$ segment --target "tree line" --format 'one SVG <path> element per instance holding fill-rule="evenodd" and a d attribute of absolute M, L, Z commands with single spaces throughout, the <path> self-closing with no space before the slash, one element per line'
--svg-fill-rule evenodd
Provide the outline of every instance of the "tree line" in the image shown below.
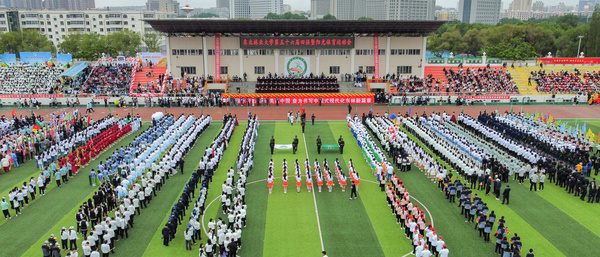
<path fill-rule="evenodd" d="M 468 54 L 476 57 L 482 55 L 484 51 L 488 57 L 496 57 L 505 59 L 520 60 L 539 57 L 545 57 L 550 52 L 553 57 L 573 57 L 578 56 L 579 36 L 583 36 L 580 52 L 584 52 L 586 57 L 600 57 L 600 7 L 593 12 L 592 17 L 581 17 L 570 14 L 558 17 L 553 17 L 546 19 L 531 19 L 527 21 L 522 21 L 515 19 L 502 19 L 497 25 L 487 25 L 479 23 L 471 24 L 455 21 L 444 24 L 435 32 L 428 35 L 428 42 L 427 49 L 440 57 L 442 52 L 448 51 L 456 54 Z"/>
<path fill-rule="evenodd" d="M 105 35 L 101 35 L 93 33 L 73 33 L 62 37 L 63 41 L 56 46 L 44 35 L 37 30 L 27 29 L 0 34 L 0 44 L 4 53 L 14 53 L 18 56 L 20 52 L 37 52 L 70 53 L 76 58 L 91 60 L 98 59 L 104 53 L 111 56 L 123 55 L 128 56 L 135 56 L 141 49 L 142 43 L 147 47 L 149 52 L 159 52 L 160 36 L 154 33 L 147 33 L 142 36 L 138 33 L 127 30 L 112 33 Z"/>

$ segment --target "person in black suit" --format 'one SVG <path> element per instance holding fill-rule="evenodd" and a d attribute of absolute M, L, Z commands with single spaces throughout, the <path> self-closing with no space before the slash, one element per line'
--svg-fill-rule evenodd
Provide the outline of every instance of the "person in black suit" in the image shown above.
<path fill-rule="evenodd" d="M 169 225 L 165 225 L 165 226 L 162 230 L 163 241 L 163 245 L 168 247 L 169 245 L 170 230 L 168 226 Z"/>
<path fill-rule="evenodd" d="M 508 205 L 510 201 L 509 199 L 510 195 L 510 191 L 511 189 L 509 185 L 507 185 L 502 194 L 503 195 L 503 199 L 502 203 L 503 205 L 506 201 L 507 206 Z"/>

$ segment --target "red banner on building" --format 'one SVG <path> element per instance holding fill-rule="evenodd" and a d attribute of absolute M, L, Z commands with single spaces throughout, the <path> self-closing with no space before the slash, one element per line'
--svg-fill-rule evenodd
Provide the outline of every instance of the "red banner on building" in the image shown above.
<path fill-rule="evenodd" d="M 249 101 L 252 106 L 252 104 L 257 105 L 257 98 L 264 103 L 269 102 L 269 105 L 315 105 L 319 105 L 319 101 L 323 105 L 328 105 L 367 104 L 369 105 L 374 103 L 374 93 L 362 93 L 360 94 L 223 94 L 223 98 L 235 98 L 239 104 L 245 105 Z"/>
<path fill-rule="evenodd" d="M 63 96 L 63 94 L 7 94 L 3 95 L 0 95 L 0 98 L 62 98 Z"/>
<path fill-rule="evenodd" d="M 538 62 L 542 62 L 544 64 L 600 64 L 600 58 L 538 58 Z"/>
<path fill-rule="evenodd" d="M 378 34 L 374 34 L 373 41 L 374 39 L 374 63 L 375 71 L 374 76 L 377 78 L 379 78 L 379 39 Z"/>
<path fill-rule="evenodd" d="M 221 68 L 220 63 L 220 34 L 216 33 L 218 34 L 215 34 L 215 77 L 216 79 L 220 79 L 220 66 Z"/>
<path fill-rule="evenodd" d="M 510 95 L 482 95 L 480 96 L 465 96 L 466 99 L 485 100 L 505 100 L 510 99 Z"/>

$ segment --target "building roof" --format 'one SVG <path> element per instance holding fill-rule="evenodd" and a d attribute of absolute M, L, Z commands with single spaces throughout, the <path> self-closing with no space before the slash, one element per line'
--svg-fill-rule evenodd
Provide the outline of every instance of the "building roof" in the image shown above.
<path fill-rule="evenodd" d="M 395 21 L 373 20 L 366 21 L 340 20 L 222 20 L 190 18 L 180 18 L 176 19 L 145 19 L 154 29 L 160 32 L 171 34 L 187 33 L 194 34 L 212 34 L 216 33 L 229 34 L 315 34 L 362 34 L 389 34 L 407 36 L 423 36 L 435 31 L 446 22 L 442 21 Z"/>

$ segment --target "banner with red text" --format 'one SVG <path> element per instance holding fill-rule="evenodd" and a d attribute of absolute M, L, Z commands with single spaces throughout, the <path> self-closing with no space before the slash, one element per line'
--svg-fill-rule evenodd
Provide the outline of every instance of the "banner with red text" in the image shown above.
<path fill-rule="evenodd" d="M 246 104 L 249 100 L 251 104 L 256 104 L 257 98 L 261 100 L 259 101 L 265 103 L 268 101 L 269 105 L 276 105 L 277 103 L 280 105 L 318 105 L 320 101 L 322 105 L 336 105 L 359 104 L 374 104 L 374 93 L 342 94 L 305 94 L 299 93 L 297 94 L 293 93 L 287 94 L 283 94 L 223 94 L 223 98 L 235 98 L 239 104 Z"/>
<path fill-rule="evenodd" d="M 600 64 L 600 58 L 538 58 L 538 62 L 542 62 L 544 64 Z"/>
<path fill-rule="evenodd" d="M 482 95 L 480 96 L 465 96 L 466 99 L 485 100 L 503 100 L 510 99 L 510 95 Z"/>

